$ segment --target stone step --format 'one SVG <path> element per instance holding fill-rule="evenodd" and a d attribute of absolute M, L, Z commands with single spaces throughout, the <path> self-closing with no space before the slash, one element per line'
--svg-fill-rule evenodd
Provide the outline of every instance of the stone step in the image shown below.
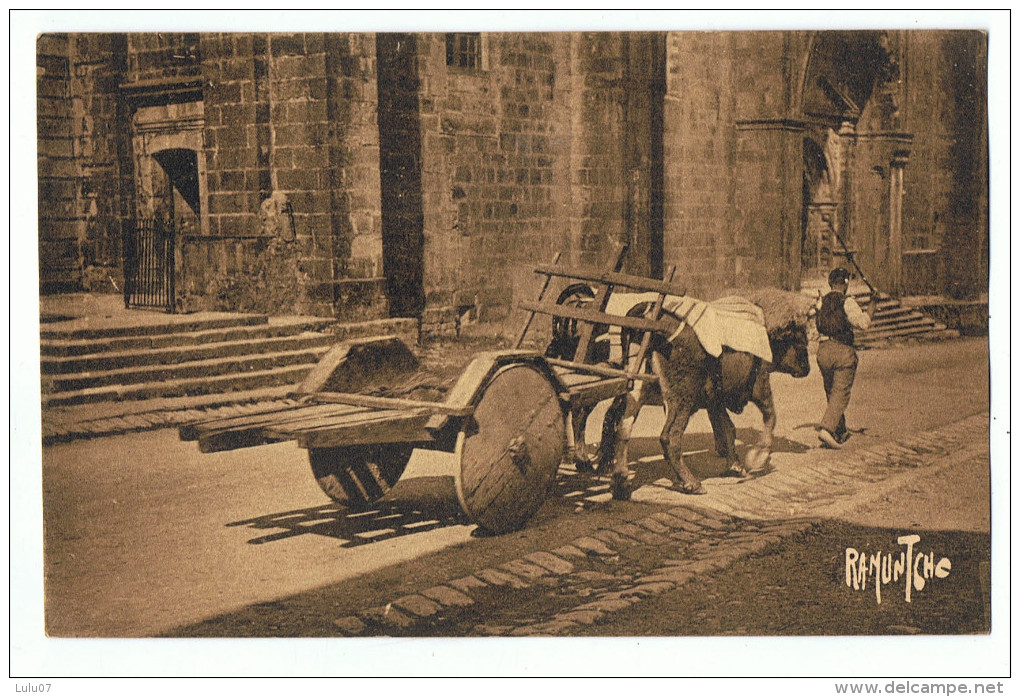
<path fill-rule="evenodd" d="M 170 366 L 188 362 L 245 355 L 254 355 L 332 346 L 337 341 L 333 336 L 314 332 L 304 332 L 299 334 L 263 338 L 249 337 L 239 341 L 224 341 L 151 349 L 139 349 L 100 352 L 64 357 L 44 356 L 41 361 L 42 375 L 67 375 L 77 373 L 90 373 L 156 365 Z"/>
<path fill-rule="evenodd" d="M 887 339 L 900 338 L 933 338 L 941 339 L 958 337 L 960 333 L 949 329 L 944 325 L 936 323 L 934 326 L 924 327 L 910 327 L 866 335 L 857 340 L 858 345 L 865 345 L 880 342 Z"/>
<path fill-rule="evenodd" d="M 961 338 L 961 333 L 959 330 L 946 327 L 946 328 L 929 332 L 921 337 L 926 340 L 935 341 L 941 341 Z"/>
<path fill-rule="evenodd" d="M 61 340 L 66 341 L 88 339 L 99 339 L 119 337 L 146 336 L 192 332 L 221 328 L 260 325 L 267 325 L 268 316 L 260 314 L 246 314 L 222 313 L 217 315 L 192 318 L 186 315 L 168 315 L 166 320 L 130 323 L 130 318 L 124 321 L 112 324 L 104 324 L 99 321 L 90 326 L 88 320 L 81 319 L 59 324 L 68 326 L 44 326 L 40 332 L 40 340 Z"/>
<path fill-rule="evenodd" d="M 117 386 L 127 386 L 155 381 L 171 381 L 201 379 L 214 383 L 216 378 L 239 373 L 262 373 L 279 368 L 303 365 L 310 369 L 328 349 L 326 346 L 292 351 L 283 351 L 259 355 L 246 355 L 185 362 L 168 366 L 146 366 L 81 373 L 64 376 L 43 376 L 43 394 L 48 395 L 63 392 Z"/>
<path fill-rule="evenodd" d="M 869 332 L 880 331 L 886 329 L 917 325 L 936 325 L 937 321 L 919 312 L 911 312 L 911 313 L 900 315 L 895 317 L 878 319 L 872 322 L 871 327 L 865 331 Z"/>
<path fill-rule="evenodd" d="M 878 295 L 877 306 L 880 311 L 884 309 L 902 306 L 899 300 L 882 294 Z M 863 307 L 871 302 L 872 294 L 869 292 L 851 293 L 849 294 L 857 303 Z"/>
<path fill-rule="evenodd" d="M 948 330 L 946 326 L 933 318 L 914 308 L 904 306 L 898 299 L 885 297 L 879 299 L 871 328 L 865 331 L 856 333 L 856 344 L 863 346 L 878 344 L 890 339 L 905 338 L 913 338 L 937 340 L 957 337 L 959 333 L 952 330 Z M 864 308 L 871 298 L 871 292 L 859 292 L 851 294 Z"/>
<path fill-rule="evenodd" d="M 169 413 L 200 409 L 215 409 L 234 404 L 249 404 L 257 402 L 271 402 L 285 399 L 295 386 L 290 384 L 275 386 L 261 387 L 224 393 L 217 393 L 146 399 L 133 399 L 125 401 L 108 401 L 48 408 L 43 415 L 43 423 L 66 431 L 74 428 L 74 424 L 107 419 L 158 413 Z"/>
<path fill-rule="evenodd" d="M 141 334 L 127 336 L 85 339 L 43 339 L 39 345 L 43 356 L 65 357 L 112 352 L 194 346 L 219 342 L 242 341 L 255 341 L 269 338 L 291 336 L 311 331 L 318 331 L 331 324 L 332 320 L 299 319 L 276 321 L 266 324 L 245 325 L 158 334 Z"/>
<path fill-rule="evenodd" d="M 269 389 L 276 386 L 298 385 L 312 369 L 312 364 L 300 364 L 275 369 L 223 374 L 193 378 L 160 380 L 129 385 L 111 385 L 43 395 L 43 408 L 125 400 L 139 400 L 161 398 L 172 398 Z"/>
<path fill-rule="evenodd" d="M 873 317 L 873 323 L 892 320 L 913 315 L 920 315 L 923 314 L 914 309 L 901 306 L 884 310 L 880 310 L 875 313 Z"/>
<path fill-rule="evenodd" d="M 896 321 L 878 324 L 874 324 L 867 330 L 858 333 L 865 336 L 900 329 L 913 328 L 920 329 L 934 327 L 940 324 L 935 320 L 922 314 L 918 314 L 917 316 L 913 317 L 902 318 Z"/>

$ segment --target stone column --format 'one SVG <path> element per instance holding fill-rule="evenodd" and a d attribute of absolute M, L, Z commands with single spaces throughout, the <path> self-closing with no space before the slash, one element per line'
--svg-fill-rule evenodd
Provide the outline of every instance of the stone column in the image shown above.
<path fill-rule="evenodd" d="M 898 295 L 903 290 L 902 277 L 903 241 L 902 224 L 903 196 L 904 192 L 903 181 L 903 172 L 909 157 L 909 150 L 903 149 L 894 151 L 890 162 L 889 227 L 889 270 L 891 286 Z"/>
<path fill-rule="evenodd" d="M 855 154 L 855 182 L 851 192 L 853 229 L 849 238 L 843 238 L 858 254 L 856 258 L 863 272 L 874 287 L 883 292 L 898 293 L 901 285 L 903 169 L 909 156 L 910 134 L 894 132 L 858 133 Z"/>

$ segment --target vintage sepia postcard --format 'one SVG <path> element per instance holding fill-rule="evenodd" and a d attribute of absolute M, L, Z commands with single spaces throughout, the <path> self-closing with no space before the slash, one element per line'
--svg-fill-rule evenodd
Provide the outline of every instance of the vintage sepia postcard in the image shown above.
<path fill-rule="evenodd" d="M 19 691 L 40 691 L 38 677 L 631 676 L 816 679 L 790 688 L 842 692 L 1000 692 L 1008 674 L 1009 586 L 1007 293 L 1008 220 L 995 214 L 1005 190 L 991 176 L 1007 136 L 998 84 L 1009 13 L 832 13 L 416 12 L 401 20 L 380 12 L 109 13 L 16 13 L 12 95 L 33 108 L 12 159 L 13 252 L 12 315 L 23 344 L 12 356 L 12 673 Z"/>

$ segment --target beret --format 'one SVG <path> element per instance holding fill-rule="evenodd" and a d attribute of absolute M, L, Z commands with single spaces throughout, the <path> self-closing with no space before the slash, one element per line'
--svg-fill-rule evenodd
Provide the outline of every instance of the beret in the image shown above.
<path fill-rule="evenodd" d="M 830 286 L 840 284 L 848 281 L 852 275 L 847 269 L 840 267 L 834 269 L 829 273 L 828 282 Z"/>

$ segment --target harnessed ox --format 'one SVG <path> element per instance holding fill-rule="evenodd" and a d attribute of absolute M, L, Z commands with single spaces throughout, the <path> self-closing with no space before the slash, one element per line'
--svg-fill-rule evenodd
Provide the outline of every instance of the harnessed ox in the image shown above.
<path fill-rule="evenodd" d="M 614 499 L 624 500 L 630 497 L 628 446 L 633 423 L 642 405 L 662 404 L 666 409 L 666 420 L 659 438 L 663 453 L 675 476 L 675 488 L 690 495 L 704 493 L 704 486 L 683 461 L 682 439 L 691 416 L 703 407 L 708 411 L 718 454 L 727 460 L 727 476 L 748 476 L 748 468 L 741 462 L 735 447 L 736 430 L 727 412 L 741 413 L 748 402 L 755 403 L 763 417 L 763 431 L 759 444 L 748 453 L 748 464 L 753 472 L 765 468 L 771 451 L 776 414 L 769 375 L 776 370 L 799 378 L 809 375 L 807 324 L 810 300 L 799 294 L 769 289 L 753 293 L 750 300 L 732 297 L 709 304 L 687 298 L 670 298 L 662 317 L 675 327 L 668 335 L 654 334 L 649 349 L 649 365 L 658 382 L 636 380 L 634 390 L 615 399 L 607 412 L 603 426 L 598 470 L 610 472 Z M 583 448 L 585 422 L 589 413 L 574 414 L 578 469 L 591 468 Z M 644 316 L 651 308 L 651 303 L 639 301 L 641 297 L 620 293 L 613 296 L 613 303 L 630 303 L 629 316 Z M 733 314 L 719 308 L 737 308 L 739 312 L 757 314 L 757 329 L 752 324 L 728 323 Z M 621 362 L 627 362 L 634 337 L 626 328 L 620 334 Z M 706 338 L 711 324 L 720 322 L 726 337 Z M 734 345 L 752 350 L 734 350 Z"/>

